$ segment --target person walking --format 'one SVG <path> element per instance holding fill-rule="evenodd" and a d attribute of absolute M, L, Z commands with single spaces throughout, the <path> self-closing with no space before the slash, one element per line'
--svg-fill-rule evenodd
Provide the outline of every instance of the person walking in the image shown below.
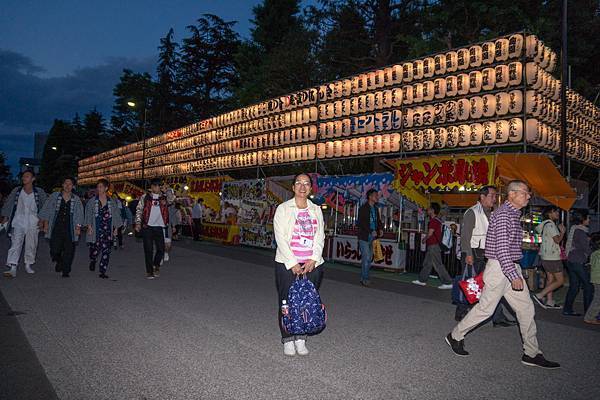
<path fill-rule="evenodd" d="M 377 204 L 379 200 L 379 195 L 376 189 L 369 189 L 366 194 L 367 201 L 359 208 L 358 217 L 358 240 L 361 257 L 361 278 L 360 283 L 367 287 L 371 285 L 369 278 L 369 272 L 371 267 L 373 255 L 373 241 L 382 235 L 382 224 L 379 212 L 377 208 Z"/>
<path fill-rule="evenodd" d="M 452 280 L 444 265 L 442 260 L 440 244 L 442 240 L 442 228 L 443 222 L 439 219 L 440 207 L 438 203 L 431 203 L 430 207 L 426 210 L 429 218 L 428 229 L 427 233 L 422 239 L 425 243 L 427 247 L 422 269 L 419 274 L 418 280 L 413 281 L 412 283 L 421 286 L 425 286 L 429 278 L 432 268 L 435 269 L 442 283 L 437 289 L 452 289 Z"/>
<path fill-rule="evenodd" d="M 590 280 L 594 288 L 594 293 L 592 301 L 590 304 L 584 317 L 584 322 L 589 324 L 600 325 L 599 315 L 600 317 L 600 234 L 595 232 L 592 236 L 591 241 L 595 249 L 590 258 L 591 269 Z"/>
<path fill-rule="evenodd" d="M 546 281 L 544 289 L 532 297 L 537 304 L 543 308 L 548 309 L 562 309 L 560 305 L 556 304 L 553 298 L 553 292 L 563 286 L 564 282 L 564 268 L 561 256 L 560 243 L 564 240 L 565 228 L 562 223 L 557 225 L 560 217 L 560 209 L 555 206 L 548 206 L 543 211 L 544 221 L 536 227 L 536 232 L 541 235 L 541 243 L 539 252 L 539 256 L 546 275 Z"/>
<path fill-rule="evenodd" d="M 479 199 L 477 203 L 466 211 L 464 215 L 461 227 L 460 243 L 463 271 L 467 268 L 472 268 L 472 272 L 471 276 L 475 276 L 484 271 L 486 263 L 485 256 L 485 247 L 487 231 L 492 210 L 497 201 L 497 189 L 493 186 L 484 186 L 479 191 Z M 497 307 L 492 317 L 493 326 L 507 327 L 516 325 L 516 322 L 506 318 L 503 308 L 504 297 Z M 456 308 L 455 317 L 456 321 L 460 321 L 473 306 L 466 304 L 458 304 Z"/>
<path fill-rule="evenodd" d="M 487 262 L 483 277 L 485 284 L 479 301 L 471 310 L 446 337 L 445 340 L 455 354 L 461 356 L 470 355 L 464 348 L 464 336 L 490 317 L 494 312 L 501 298 L 505 298 L 517 315 L 522 339 L 524 352 L 521 361 L 524 365 L 552 369 L 559 368 L 560 364 L 546 360 L 539 348 L 537 337 L 537 330 L 535 320 L 535 308 L 527 286 L 522 276 L 521 267 L 516 263 L 523 257 L 521 248 L 523 236 L 523 232 L 520 221 L 522 208 L 526 207 L 531 197 L 528 185 L 522 181 L 516 180 L 509 183 L 507 189 L 507 199 L 491 216 L 487 232 L 485 254 Z"/>
<path fill-rule="evenodd" d="M 291 286 L 298 276 L 305 275 L 315 286 L 319 290 L 323 276 L 323 259 L 322 254 L 324 246 L 324 222 L 321 208 L 310 201 L 309 197 L 312 187 L 312 180 L 308 174 L 303 173 L 295 176 L 293 186 L 294 198 L 278 205 L 274 217 L 274 232 L 277 245 L 275 261 L 276 286 L 278 295 L 278 318 L 285 356 L 307 355 L 309 352 L 306 346 L 306 336 L 293 336 L 287 333 L 281 323 L 282 315 L 282 306 L 288 299 L 288 293 Z"/>
<path fill-rule="evenodd" d="M 118 228 L 122 226 L 122 223 L 120 211 L 114 199 L 107 195 L 109 184 L 108 180 L 102 178 L 98 180 L 96 187 L 97 194 L 87 202 L 85 209 L 85 224 L 87 228 L 87 241 L 90 247 L 89 257 L 90 261 L 89 267 L 90 271 L 95 271 L 97 261 L 99 261 L 99 277 L 103 279 L 108 279 L 107 271 L 109 263 L 111 250 L 113 242 L 113 238 Z"/>
<path fill-rule="evenodd" d="M 123 240 L 124 238 L 123 236 L 127 228 L 128 220 L 128 215 L 127 211 L 128 209 L 125 205 L 123 200 L 116 193 L 113 198 L 119 209 L 121 217 L 122 222 L 122 226 L 118 227 L 116 236 L 114 237 L 113 244 L 115 250 L 124 248 Z"/>
<path fill-rule="evenodd" d="M 45 236 L 49 241 L 51 258 L 55 265 L 55 272 L 61 272 L 63 278 L 69 278 L 75 251 L 84 222 L 84 209 L 81 199 L 72 192 L 75 185 L 75 179 L 69 176 L 63 180 L 62 186 L 62 190 L 51 194 L 45 204 L 40 214 L 40 218 L 43 222 L 43 229 Z"/>
<path fill-rule="evenodd" d="M 146 275 L 147 279 L 153 279 L 160 275 L 160 265 L 164 258 L 165 244 L 165 231 L 169 226 L 169 221 L 168 202 L 166 196 L 161 191 L 160 187 L 161 183 L 159 179 L 152 179 L 150 192 L 141 196 L 136 212 L 135 223 L 135 230 L 142 233 L 146 270 Z M 153 256 L 154 246 L 156 250 Z"/>
<path fill-rule="evenodd" d="M 587 212 L 583 211 L 574 215 L 566 246 L 567 258 L 567 268 L 569 280 L 569 287 L 566 297 L 563 310 L 563 315 L 579 317 L 581 314 L 574 311 L 573 305 L 580 289 L 583 289 L 583 294 L 584 312 L 587 311 L 592 301 L 594 289 L 590 279 L 590 275 L 585 266 L 591 253 L 589 234 L 589 226 L 590 220 Z"/>
<path fill-rule="evenodd" d="M 31 266 L 35 263 L 41 222 L 38 216 L 48 198 L 44 190 L 34 185 L 36 179 L 35 174 L 32 170 L 26 170 L 21 175 L 21 185 L 11 191 L 2 208 L 2 217 L 0 222 L 7 223 L 6 230 L 11 241 L 11 245 L 8 251 L 6 265 L 10 269 L 4 273 L 4 277 L 15 278 L 17 274 L 17 268 L 23 247 L 25 247 L 24 254 L 25 269 L 28 274 L 35 274 Z"/>
<path fill-rule="evenodd" d="M 203 199 L 199 198 L 196 202 L 192 209 L 193 237 L 193 241 L 199 241 L 202 229 L 202 222 L 204 211 Z"/>

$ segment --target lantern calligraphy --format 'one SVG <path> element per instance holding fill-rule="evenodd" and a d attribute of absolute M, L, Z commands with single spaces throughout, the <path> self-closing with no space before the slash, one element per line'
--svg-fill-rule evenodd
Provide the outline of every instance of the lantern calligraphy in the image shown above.
<path fill-rule="evenodd" d="M 477 93 L 481 91 L 482 85 L 482 73 L 479 71 L 471 71 L 469 74 L 469 91 L 472 93 Z"/>
<path fill-rule="evenodd" d="M 469 63 L 471 68 L 475 67 L 479 67 L 482 63 L 482 50 L 481 46 L 478 45 L 474 45 L 469 48 Z"/>
<path fill-rule="evenodd" d="M 459 127 L 457 126 L 449 126 L 447 129 L 446 147 L 453 148 L 457 146 L 459 142 Z"/>
<path fill-rule="evenodd" d="M 523 95 L 522 91 L 518 90 L 514 90 L 508 93 L 509 108 L 509 112 L 514 114 L 521 113 L 523 108 Z"/>
<path fill-rule="evenodd" d="M 519 62 L 513 62 L 508 65 L 508 79 L 509 85 L 513 86 L 520 85 L 522 81 L 522 64 Z"/>
<path fill-rule="evenodd" d="M 508 121 L 508 131 L 509 141 L 516 143 L 523 141 L 523 121 L 519 118 L 513 118 Z"/>
<path fill-rule="evenodd" d="M 434 56 L 434 71 L 436 75 L 442 75 L 446 73 L 446 68 L 447 62 L 446 55 L 444 54 L 438 54 Z"/>
<path fill-rule="evenodd" d="M 457 116 L 458 120 L 462 121 L 466 120 L 470 117 L 471 105 L 469 99 L 464 98 L 457 100 Z"/>
<path fill-rule="evenodd" d="M 445 54 L 446 62 L 446 71 L 447 73 L 451 73 L 456 71 L 458 67 L 458 56 L 456 51 L 450 51 Z"/>
<path fill-rule="evenodd" d="M 429 78 L 433 76 L 435 71 L 435 62 L 433 58 L 431 57 L 426 57 L 423 61 L 423 77 L 425 78 Z"/>
<path fill-rule="evenodd" d="M 413 69 L 413 79 L 415 80 L 419 80 L 423 78 L 423 61 L 421 60 L 417 60 L 412 63 Z"/>
<path fill-rule="evenodd" d="M 434 140 L 433 147 L 437 149 L 441 149 L 445 147 L 446 145 L 447 136 L 447 132 L 446 128 L 440 127 L 441 128 L 436 128 L 434 131 Z"/>
<path fill-rule="evenodd" d="M 504 38 L 495 41 L 495 60 L 498 61 L 506 61 L 508 58 L 508 54 L 509 40 Z"/>
<path fill-rule="evenodd" d="M 426 81 L 422 83 L 423 97 L 423 101 L 429 101 L 433 100 L 434 96 L 434 82 L 430 81 Z"/>
<path fill-rule="evenodd" d="M 494 62 L 495 50 L 495 46 L 494 42 L 486 42 L 482 44 L 482 64 L 490 64 Z"/>
<path fill-rule="evenodd" d="M 453 97 L 457 95 L 457 77 L 455 76 L 449 76 L 445 78 L 446 84 L 446 96 L 451 97 Z"/>
<path fill-rule="evenodd" d="M 401 147 L 401 137 L 399 133 L 394 133 L 390 135 L 390 141 L 389 139 L 390 146 L 390 150 L 388 151 L 395 152 L 399 152 Z"/>
<path fill-rule="evenodd" d="M 481 97 L 477 96 L 476 96 L 469 99 L 470 103 L 470 117 L 473 119 L 478 119 L 482 117 L 483 113 L 483 101 Z"/>
<path fill-rule="evenodd" d="M 432 129 L 425 129 L 423 132 L 423 149 L 428 150 L 429 150 L 433 149 L 434 145 L 435 135 L 435 131 Z"/>
<path fill-rule="evenodd" d="M 413 67 L 412 63 L 406 63 L 402 64 L 402 81 L 406 83 L 412 82 L 413 78 Z"/>
<path fill-rule="evenodd" d="M 461 74 L 456 77 L 457 79 L 457 91 L 458 95 L 465 95 L 469 93 L 469 75 L 465 74 Z"/>
<path fill-rule="evenodd" d="M 460 70 L 464 70 L 468 68 L 469 64 L 469 50 L 465 48 L 462 48 L 457 51 L 457 69 Z"/>
<path fill-rule="evenodd" d="M 418 151 L 419 151 L 423 150 L 424 144 L 424 136 L 423 138 L 424 133 L 422 130 L 418 130 L 413 133 L 413 150 Z"/>
<path fill-rule="evenodd" d="M 508 66 L 506 65 L 499 65 L 495 67 L 496 77 L 496 87 L 499 88 L 503 88 L 507 86 L 508 84 Z"/>
<path fill-rule="evenodd" d="M 446 80 L 443 78 L 437 78 L 433 83 L 433 90 L 435 99 L 441 99 L 445 97 L 446 95 Z"/>
<path fill-rule="evenodd" d="M 481 97 L 482 99 L 482 111 L 483 117 L 484 117 L 488 118 L 494 116 L 496 111 L 496 99 L 495 95 L 491 94 L 486 94 Z"/>
<path fill-rule="evenodd" d="M 406 131 L 402 133 L 402 147 L 403 151 L 413 151 L 414 149 L 413 143 L 414 145 L 413 137 L 414 135 L 412 131 Z"/>
<path fill-rule="evenodd" d="M 487 145 L 493 144 L 495 141 L 495 123 L 488 121 L 487 121 L 482 124 L 483 132 L 483 143 Z"/>
<path fill-rule="evenodd" d="M 458 144 L 459 146 L 464 147 L 469 146 L 470 142 L 470 127 L 467 125 L 459 125 L 458 128 Z"/>
<path fill-rule="evenodd" d="M 470 145 L 474 146 L 478 146 L 481 145 L 483 138 L 483 128 L 481 124 L 479 123 L 474 123 L 469 125 L 470 133 Z"/>

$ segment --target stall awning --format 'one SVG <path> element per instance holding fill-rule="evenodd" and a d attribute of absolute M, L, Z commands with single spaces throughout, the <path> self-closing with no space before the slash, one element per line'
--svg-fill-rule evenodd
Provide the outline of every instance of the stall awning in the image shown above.
<path fill-rule="evenodd" d="M 427 206 L 428 200 L 435 201 L 444 200 L 448 205 L 458 207 L 472 205 L 476 197 L 470 191 L 487 184 L 506 185 L 509 181 L 518 179 L 527 182 L 536 195 L 565 210 L 570 209 L 576 200 L 576 193 L 560 173 L 550 157 L 545 154 L 465 154 L 396 159 L 387 159 L 382 162 L 395 171 L 394 188 L 413 201 L 422 206 Z M 430 195 L 424 195 L 428 191 Z"/>

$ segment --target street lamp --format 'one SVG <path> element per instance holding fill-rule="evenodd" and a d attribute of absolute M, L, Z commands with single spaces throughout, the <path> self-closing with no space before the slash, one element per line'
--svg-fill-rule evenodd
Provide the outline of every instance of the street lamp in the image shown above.
<path fill-rule="evenodd" d="M 144 111 L 142 131 L 142 174 L 141 178 L 144 186 L 145 191 L 147 187 L 145 176 L 145 160 L 146 138 L 146 132 L 147 110 L 147 99 L 145 99 L 144 104 Z M 133 101 L 127 101 L 127 105 L 132 108 L 136 108 L 136 103 Z"/>
<path fill-rule="evenodd" d="M 57 147 L 56 146 L 52 146 L 51 149 L 55 151 L 57 151 Z"/>

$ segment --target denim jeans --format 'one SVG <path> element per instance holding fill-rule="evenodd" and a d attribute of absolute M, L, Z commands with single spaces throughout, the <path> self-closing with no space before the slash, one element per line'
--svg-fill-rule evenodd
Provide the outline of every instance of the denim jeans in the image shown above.
<path fill-rule="evenodd" d="M 593 286 L 590 281 L 590 275 L 585 266 L 579 263 L 568 262 L 569 289 L 567 293 L 563 310 L 564 313 L 570 313 L 574 312 L 573 305 L 580 288 L 583 288 L 584 311 L 586 312 L 592 301 L 593 295 Z"/>
<path fill-rule="evenodd" d="M 373 254 L 372 245 L 372 241 L 367 241 L 359 240 L 359 247 L 361 255 L 361 281 L 367 281 L 369 278 L 369 272 L 371 265 Z"/>

